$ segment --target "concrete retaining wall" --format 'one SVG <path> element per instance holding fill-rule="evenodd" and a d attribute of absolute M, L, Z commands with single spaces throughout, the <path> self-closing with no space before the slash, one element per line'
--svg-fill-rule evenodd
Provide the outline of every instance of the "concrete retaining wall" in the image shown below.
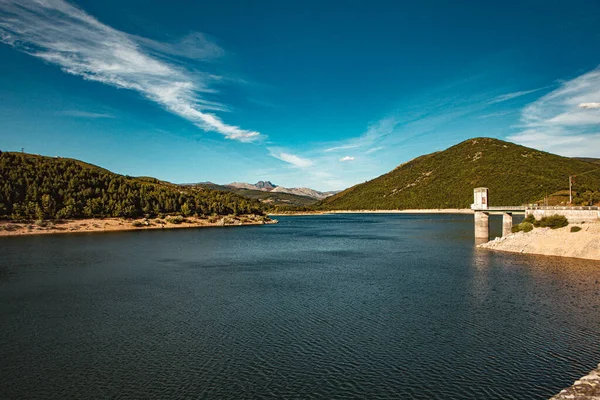
<path fill-rule="evenodd" d="M 557 214 L 562 215 L 566 217 L 570 223 L 579 223 L 584 222 L 588 223 L 595 222 L 600 222 L 600 210 L 588 210 L 566 209 L 562 209 L 558 208 L 552 209 L 530 209 L 526 210 L 526 216 L 532 214 L 534 215 L 536 219 L 540 219 L 543 217 Z"/>

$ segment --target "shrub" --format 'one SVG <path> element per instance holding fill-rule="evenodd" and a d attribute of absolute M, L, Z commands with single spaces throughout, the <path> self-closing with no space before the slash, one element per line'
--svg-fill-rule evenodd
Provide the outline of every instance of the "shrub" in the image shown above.
<path fill-rule="evenodd" d="M 141 227 L 145 225 L 140 221 L 137 221 L 137 220 L 132 222 L 132 226 L 137 227 Z"/>
<path fill-rule="evenodd" d="M 521 232 L 529 232 L 533 230 L 533 224 L 525 221 L 521 223 L 513 226 L 511 231 L 514 233 Z"/>
<path fill-rule="evenodd" d="M 18 230 L 18 225 L 10 224 L 8 224 L 4 226 L 4 230 L 7 231 L 14 231 Z"/>
<path fill-rule="evenodd" d="M 566 217 L 562 215 L 555 214 L 550 216 L 544 217 L 537 221 L 537 226 L 542 227 L 548 227 L 554 229 L 565 227 L 568 225 L 568 221 Z"/>
<path fill-rule="evenodd" d="M 524 220 L 523 222 L 527 222 L 532 224 L 536 222 L 535 216 L 533 214 L 529 214 Z"/>
<path fill-rule="evenodd" d="M 582 228 L 578 226 L 573 226 L 570 228 L 570 232 L 577 232 L 581 231 Z"/>
<path fill-rule="evenodd" d="M 167 217 L 166 220 L 169 223 L 175 224 L 179 224 L 187 221 L 186 220 L 184 217 L 180 216 L 175 216 L 173 217 Z"/>

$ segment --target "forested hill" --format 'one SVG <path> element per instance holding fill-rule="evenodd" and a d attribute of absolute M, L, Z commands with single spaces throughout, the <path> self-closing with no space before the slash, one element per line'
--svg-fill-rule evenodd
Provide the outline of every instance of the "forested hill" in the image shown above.
<path fill-rule="evenodd" d="M 0 153 L 0 218 L 26 219 L 61 219 L 91 217 L 140 217 L 145 215 L 172 214 L 193 215 L 262 214 L 262 205 L 257 201 L 242 197 L 233 193 L 199 188 L 184 188 L 149 177 L 135 178 L 116 174 L 104 169 L 74 159 L 54 158 L 18 153 L 5 153 Z"/>
<path fill-rule="evenodd" d="M 574 186 L 576 203 L 583 204 L 600 201 L 600 166 L 589 162 L 560 156 L 491 138 L 477 138 L 465 141 L 446 150 L 422 156 L 399 166 L 391 172 L 367 182 L 357 185 L 324 200 L 315 206 L 321 209 L 373 209 L 468 208 L 473 201 L 473 188 L 482 186 L 490 189 L 490 205 L 518 205 L 536 202 L 553 193 L 569 188 L 569 175 L 577 175 Z"/>

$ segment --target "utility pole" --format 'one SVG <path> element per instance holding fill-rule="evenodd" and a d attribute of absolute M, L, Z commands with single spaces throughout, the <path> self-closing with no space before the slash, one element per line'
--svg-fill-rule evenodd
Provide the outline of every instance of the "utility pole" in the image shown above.
<path fill-rule="evenodd" d="M 569 176 L 569 196 L 570 200 L 569 203 L 571 206 L 572 202 L 572 188 L 573 178 L 577 176 Z"/>

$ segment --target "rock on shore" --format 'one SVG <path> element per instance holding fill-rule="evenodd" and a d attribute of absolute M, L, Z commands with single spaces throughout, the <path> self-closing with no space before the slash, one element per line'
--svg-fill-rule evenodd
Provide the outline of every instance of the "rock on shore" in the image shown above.
<path fill-rule="evenodd" d="M 560 393 L 552 397 L 550 400 L 596 400 L 600 399 L 600 363 L 597 369 L 592 371 L 587 375 L 578 380 L 570 387 L 561 391 Z"/>
<path fill-rule="evenodd" d="M 480 248 L 520 253 L 545 255 L 580 258 L 595 260 L 600 260 L 600 223 L 592 223 L 588 224 L 571 224 L 566 227 L 553 230 L 549 228 L 536 228 L 532 231 L 527 233 L 521 232 L 511 234 L 505 237 L 496 239 L 478 246 Z M 582 229 L 577 232 L 571 232 L 572 226 L 577 226 Z"/>

